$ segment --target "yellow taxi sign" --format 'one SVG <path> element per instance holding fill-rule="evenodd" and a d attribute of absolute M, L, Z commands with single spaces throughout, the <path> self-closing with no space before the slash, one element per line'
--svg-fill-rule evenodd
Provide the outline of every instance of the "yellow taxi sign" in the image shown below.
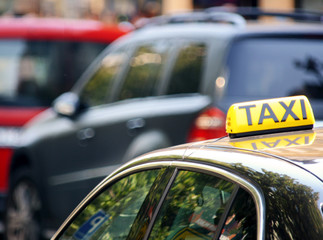
<path fill-rule="evenodd" d="M 293 97 L 287 97 L 245 102 L 234 104 L 228 109 L 226 124 L 226 130 L 230 137 L 248 136 L 252 135 L 287 131 L 294 130 L 298 130 L 311 129 L 313 126 L 315 121 L 312 109 L 308 100 L 305 96 L 295 96 Z"/>

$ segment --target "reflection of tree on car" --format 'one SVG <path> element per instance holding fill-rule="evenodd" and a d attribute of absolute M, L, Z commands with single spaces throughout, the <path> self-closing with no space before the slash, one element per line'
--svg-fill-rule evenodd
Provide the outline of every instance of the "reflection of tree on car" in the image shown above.
<path fill-rule="evenodd" d="M 99 238 L 110 239 L 114 239 L 122 236 L 122 231 L 127 235 L 138 212 L 139 208 L 143 202 L 148 192 L 147 192 L 155 180 L 157 173 L 156 171 L 145 172 L 132 175 L 120 181 L 111 188 L 106 189 L 97 199 L 87 206 L 86 210 L 75 220 L 75 224 L 68 229 L 67 234 L 68 235 L 72 236 L 83 224 L 85 222 L 99 211 L 103 211 L 108 217 L 108 219 L 104 221 L 100 227 L 102 230 L 98 229 L 92 237 L 92 239 L 97 239 L 96 235 L 101 237 Z M 114 234 L 118 233 L 118 235 Z"/>
<path fill-rule="evenodd" d="M 220 180 L 215 177 L 191 172 L 181 171 L 178 176 L 178 181 L 174 182 L 172 189 L 169 193 L 161 210 L 158 217 L 154 228 L 150 237 L 157 239 L 180 239 L 180 237 L 195 235 L 203 239 L 210 239 L 225 227 L 225 222 L 218 221 L 227 210 L 227 205 L 230 205 L 230 199 L 234 196 L 241 195 L 237 203 L 240 207 L 242 200 L 247 202 L 243 193 L 245 191 L 237 191 L 236 186 L 230 182 Z M 236 228 L 235 234 L 244 234 L 244 232 L 249 232 L 250 239 L 253 239 L 255 235 L 250 229 Z M 249 208 L 249 214 L 257 217 L 252 208 L 252 203 Z M 239 219 L 241 227 L 244 219 Z M 234 211 L 240 211 L 236 207 Z M 232 215 L 237 214 L 233 211 Z M 246 225 L 251 223 L 249 221 Z"/>
<path fill-rule="evenodd" d="M 290 177 L 277 174 L 278 173 L 269 172 L 264 169 L 260 172 L 249 170 L 241 165 L 236 165 L 235 168 L 239 171 L 249 173 L 250 177 L 255 178 L 260 182 L 265 192 L 268 193 L 266 205 L 268 213 L 266 217 L 267 221 L 267 227 L 272 231 L 267 231 L 268 239 L 274 239 L 270 237 L 275 235 L 282 236 L 282 239 L 295 239 L 291 236 L 297 236 L 300 227 L 305 232 L 312 233 L 314 228 L 318 230 L 323 226 L 318 226 L 320 219 L 315 218 L 320 215 L 317 209 L 313 207 L 317 201 L 319 193 L 315 192 L 310 188 L 301 184 L 295 179 L 291 179 Z M 246 223 L 253 220 L 251 215 L 246 211 L 242 213 L 241 217 L 250 216 L 245 220 L 246 226 L 251 226 Z M 308 239 L 315 239 L 315 236 L 308 235 Z M 289 204 L 294 201 L 298 202 L 298 205 Z"/>

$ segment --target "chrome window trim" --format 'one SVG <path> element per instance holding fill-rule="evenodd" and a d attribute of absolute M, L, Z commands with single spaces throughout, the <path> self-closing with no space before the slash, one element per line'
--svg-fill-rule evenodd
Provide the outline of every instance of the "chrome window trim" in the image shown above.
<path fill-rule="evenodd" d="M 175 167 L 181 169 L 199 171 L 205 172 L 223 177 L 233 182 L 242 187 L 251 194 L 254 200 L 256 206 L 257 216 L 257 240 L 265 240 L 265 233 L 264 235 L 265 228 L 265 200 L 263 195 L 261 191 L 249 181 L 227 170 L 225 170 L 215 166 L 198 163 L 188 162 L 184 162 L 177 159 L 171 160 L 170 158 L 164 157 L 163 159 L 159 159 L 152 162 L 139 163 L 138 165 L 132 166 L 127 169 L 125 169 L 121 172 L 117 172 L 104 180 L 95 187 L 89 194 L 78 206 L 70 215 L 64 222 L 51 239 L 57 239 L 58 233 L 60 233 L 74 217 L 77 212 L 81 208 L 94 196 L 105 187 L 115 181 L 132 173 L 146 170 L 167 167 Z"/>

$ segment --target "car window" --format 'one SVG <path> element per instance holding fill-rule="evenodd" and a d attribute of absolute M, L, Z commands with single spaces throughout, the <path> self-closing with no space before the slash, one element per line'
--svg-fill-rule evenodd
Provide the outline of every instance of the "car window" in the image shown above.
<path fill-rule="evenodd" d="M 8 40 L 0 40 L 0 105 L 17 106 L 49 106 L 54 99 L 61 93 L 69 90 L 80 76 L 87 66 L 97 55 L 107 45 L 102 43 L 91 43 L 83 42 L 35 40 L 12 39 Z"/>
<path fill-rule="evenodd" d="M 247 96 L 255 98 L 267 98 L 288 96 L 295 95 L 305 95 L 309 98 L 319 99 L 323 99 L 323 56 L 323 42 L 321 39 L 273 38 L 248 38 L 234 42 L 230 51 L 227 62 L 228 70 L 228 77 L 227 96 Z"/>
<path fill-rule="evenodd" d="M 221 234 L 219 239 L 223 240 L 230 239 L 236 240 L 241 239 L 247 240 L 248 239 L 253 240 L 257 238 L 257 218 L 256 209 L 251 195 L 242 189 L 239 189 L 232 206 L 228 216 L 225 221 L 223 229 L 221 230 Z"/>
<path fill-rule="evenodd" d="M 202 75 L 203 71 L 206 54 L 206 45 L 203 43 L 187 43 L 182 45 L 180 49 L 173 69 L 170 76 L 169 85 L 167 90 L 167 94 L 191 93 L 195 93 L 199 91 L 199 86 L 202 79 Z"/>
<path fill-rule="evenodd" d="M 159 172 L 159 170 L 150 170 L 133 174 L 118 181 L 106 189 L 97 197 L 78 215 L 64 232 L 60 239 L 75 239 L 79 240 L 84 239 L 126 239 L 133 223 L 143 203 Z"/>
<path fill-rule="evenodd" d="M 157 85 L 162 76 L 162 71 L 166 61 L 168 57 L 168 50 L 169 50 L 167 42 L 161 41 L 156 41 L 156 42 L 147 44 L 139 47 L 136 51 L 134 55 L 131 59 L 128 73 L 127 73 L 122 87 L 119 96 L 119 100 L 152 96 L 156 95 L 157 91 Z"/>
<path fill-rule="evenodd" d="M 102 60 L 98 69 L 89 80 L 83 89 L 80 95 L 81 100 L 87 105 L 91 107 L 101 105 L 107 103 L 108 98 L 112 95 L 111 90 L 113 81 L 121 71 L 122 66 L 128 57 L 127 53 L 125 49 L 119 49 L 115 51 L 110 53 L 105 57 Z"/>
<path fill-rule="evenodd" d="M 233 193 L 236 192 L 236 185 L 220 178 L 202 173 L 198 173 L 189 171 L 180 171 L 165 200 L 154 225 L 149 239 L 212 239 L 216 233 L 222 233 L 222 239 L 235 239 L 233 238 L 223 238 L 227 236 L 240 236 L 240 238 L 248 236 L 247 232 L 248 228 L 244 225 L 256 227 L 255 218 L 244 224 L 242 216 L 251 209 L 254 209 L 254 204 L 250 197 L 242 190 L 238 191 L 239 198 L 237 198 L 229 215 L 224 223 L 222 215 L 227 216 L 226 211 L 231 205 Z M 252 235 L 250 239 L 255 239 L 255 235 Z M 245 199 L 250 200 L 244 204 Z M 254 211 L 249 212 L 255 216 Z M 239 205 L 244 208 L 240 210 Z"/>

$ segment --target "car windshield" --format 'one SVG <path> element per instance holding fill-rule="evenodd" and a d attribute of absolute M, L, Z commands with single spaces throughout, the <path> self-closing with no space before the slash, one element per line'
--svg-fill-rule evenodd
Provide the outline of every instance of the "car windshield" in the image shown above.
<path fill-rule="evenodd" d="M 289 96 L 294 95 L 305 95 L 310 98 L 315 99 L 323 99 L 323 43 L 321 39 L 273 38 L 245 38 L 234 43 L 228 57 L 227 64 L 228 83 L 226 96 L 235 97 L 266 98 Z"/>
<path fill-rule="evenodd" d="M 5 40 L 0 40 L 0 106 L 49 106 L 54 98 L 63 92 L 68 91 L 85 69 L 97 55 L 108 44 L 99 43 L 56 41 L 10 39 Z"/>

